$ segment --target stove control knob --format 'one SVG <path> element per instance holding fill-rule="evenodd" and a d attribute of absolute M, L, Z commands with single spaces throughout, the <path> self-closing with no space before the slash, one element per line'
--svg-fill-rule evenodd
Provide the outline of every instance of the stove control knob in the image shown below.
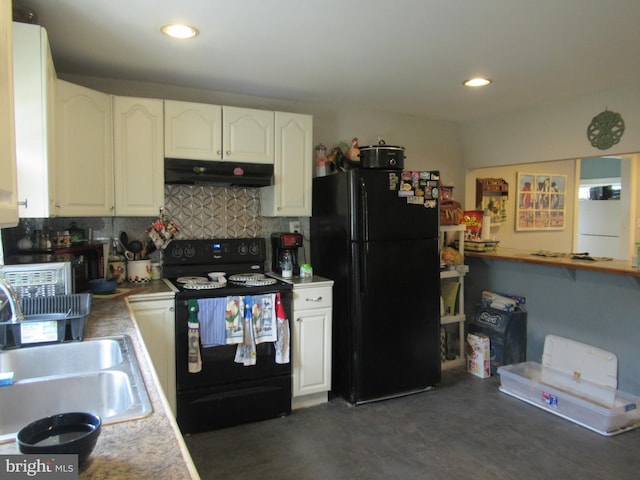
<path fill-rule="evenodd" d="M 181 258 L 183 254 L 183 251 L 181 247 L 176 247 L 171 250 L 171 256 L 175 258 Z"/>
<path fill-rule="evenodd" d="M 248 248 L 247 246 L 243 241 L 238 248 L 238 253 L 241 255 L 246 255 L 248 252 Z"/>
<path fill-rule="evenodd" d="M 196 252 L 195 248 L 191 245 L 188 245 L 185 249 L 184 255 L 188 258 L 193 257 L 195 256 Z"/>
<path fill-rule="evenodd" d="M 260 250 L 259 245 L 257 242 L 253 242 L 250 246 L 250 252 L 252 255 L 256 255 L 260 253 Z"/>

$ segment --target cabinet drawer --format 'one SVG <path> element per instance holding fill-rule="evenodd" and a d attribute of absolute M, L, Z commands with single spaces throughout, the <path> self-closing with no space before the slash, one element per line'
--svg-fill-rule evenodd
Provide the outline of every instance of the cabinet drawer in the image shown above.
<path fill-rule="evenodd" d="M 298 288 L 294 288 L 293 293 L 293 308 L 296 313 L 300 310 L 322 308 L 331 308 L 332 304 L 332 288 L 328 286 L 326 287 Z"/>

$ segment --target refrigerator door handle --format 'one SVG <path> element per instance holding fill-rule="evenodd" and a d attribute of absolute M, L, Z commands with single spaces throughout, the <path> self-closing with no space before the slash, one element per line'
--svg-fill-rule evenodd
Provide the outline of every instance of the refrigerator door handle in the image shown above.
<path fill-rule="evenodd" d="M 361 190 L 361 200 L 363 220 L 362 224 L 363 232 L 363 241 L 368 243 L 369 239 L 369 226 L 368 221 L 369 217 L 368 208 L 368 195 L 366 185 L 364 178 L 360 178 Z"/>
<path fill-rule="evenodd" d="M 369 244 L 364 242 L 363 247 L 360 251 L 361 252 L 360 265 L 360 292 L 361 298 L 364 298 L 368 290 L 368 284 L 367 286 L 368 276 L 368 271 L 367 264 L 368 266 Z"/>

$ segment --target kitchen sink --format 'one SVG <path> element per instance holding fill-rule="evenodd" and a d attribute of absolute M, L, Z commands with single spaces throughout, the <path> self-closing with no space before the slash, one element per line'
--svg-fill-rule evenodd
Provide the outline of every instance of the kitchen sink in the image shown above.
<path fill-rule="evenodd" d="M 99 415 L 105 425 L 144 417 L 152 412 L 152 406 L 133 349 L 130 337 L 124 335 L 67 343 L 25 348 L 0 352 L 0 371 L 15 371 L 13 385 L 0 387 L 0 443 L 12 441 L 20 428 L 37 419 L 58 413 L 76 411 L 85 411 Z"/>
<path fill-rule="evenodd" d="M 102 370 L 116 366 L 124 361 L 122 340 L 114 338 L 101 338 L 78 342 L 64 343 L 0 351 L 0 373 L 9 372 L 14 372 L 14 382 L 40 377 L 45 377 L 53 375 L 71 374 Z"/>

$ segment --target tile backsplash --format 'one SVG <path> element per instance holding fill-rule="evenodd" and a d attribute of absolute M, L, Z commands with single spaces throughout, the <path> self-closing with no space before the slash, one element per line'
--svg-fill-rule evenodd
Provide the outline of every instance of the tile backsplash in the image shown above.
<path fill-rule="evenodd" d="M 217 186 L 181 185 L 166 185 L 164 193 L 165 205 L 165 212 L 180 229 L 177 238 L 187 239 L 194 238 L 257 238 L 264 237 L 267 241 L 267 270 L 271 256 L 270 233 L 289 231 L 289 222 L 295 220 L 301 222 L 305 238 L 305 248 L 299 253 L 302 260 L 307 261 L 309 218 L 289 217 L 261 217 L 260 212 L 261 189 Z M 117 237 L 123 231 L 127 233 L 130 240 L 147 240 L 145 231 L 157 217 L 85 217 L 79 218 L 55 217 L 39 219 L 21 219 L 17 227 L 2 230 L 2 242 L 6 253 L 8 243 L 13 246 L 28 231 L 41 230 L 48 232 L 68 229 L 72 221 L 79 227 L 91 232 L 93 241 L 106 241 L 110 238 Z M 154 252 L 151 259 L 160 260 L 160 252 Z"/>
<path fill-rule="evenodd" d="M 260 190 L 255 188 L 237 188 L 221 186 L 201 185 L 166 185 L 164 195 L 166 213 L 181 230 L 177 238 L 255 238 L 264 236 L 263 231 L 263 219 L 260 215 Z"/>

